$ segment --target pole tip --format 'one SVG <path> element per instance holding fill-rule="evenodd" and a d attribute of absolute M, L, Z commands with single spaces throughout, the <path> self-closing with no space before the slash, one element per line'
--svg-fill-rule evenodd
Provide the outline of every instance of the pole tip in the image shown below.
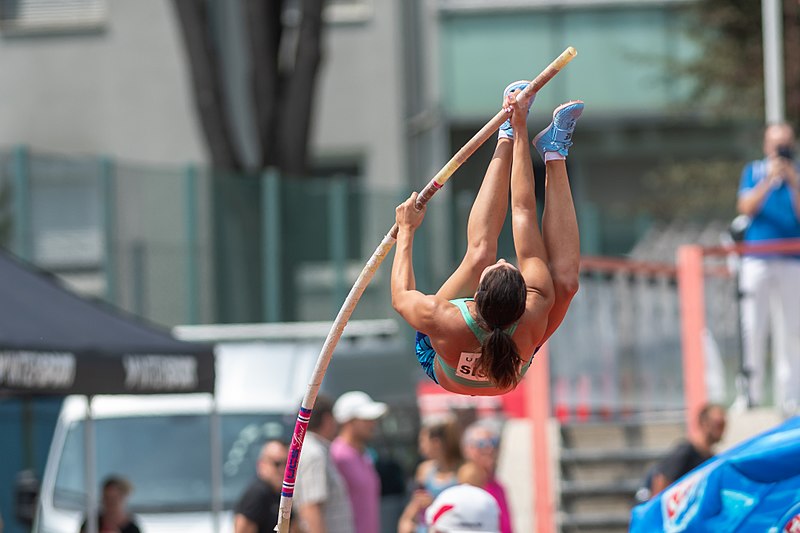
<path fill-rule="evenodd" d="M 577 51 L 574 47 L 570 46 L 566 49 L 566 53 L 574 57 L 575 56 L 577 55 Z"/>

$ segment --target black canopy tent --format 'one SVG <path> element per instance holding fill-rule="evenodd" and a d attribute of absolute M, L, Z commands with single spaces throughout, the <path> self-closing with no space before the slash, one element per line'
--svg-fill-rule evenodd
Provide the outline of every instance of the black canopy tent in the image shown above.
<path fill-rule="evenodd" d="M 212 346 L 179 341 L 167 332 L 103 303 L 86 300 L 63 288 L 53 276 L 23 263 L 0 249 L 0 394 L 22 395 L 29 394 L 150 394 L 204 392 L 214 393 L 214 355 Z"/>
<path fill-rule="evenodd" d="M 135 394 L 214 393 L 215 359 L 212 345 L 186 342 L 175 339 L 169 333 L 109 305 L 84 299 L 64 288 L 54 276 L 23 262 L 0 248 L 0 396 L 65 395 Z M 96 490 L 94 486 L 94 435 L 90 400 L 85 427 L 85 455 L 88 532 L 96 532 Z M 221 480 L 215 461 L 211 461 L 213 479 Z M 220 508 L 218 490 L 211 507 L 216 511 Z M 212 434 L 212 450 L 220 436 Z M 212 422 L 212 432 L 217 424 Z"/>

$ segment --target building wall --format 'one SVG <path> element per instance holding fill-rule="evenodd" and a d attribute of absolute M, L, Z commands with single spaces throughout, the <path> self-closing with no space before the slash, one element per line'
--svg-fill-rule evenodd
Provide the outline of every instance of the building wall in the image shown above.
<path fill-rule="evenodd" d="M 137 162 L 166 164 L 194 162 L 203 163 L 208 160 L 199 124 L 195 115 L 188 70 L 176 16 L 169 0 L 108 0 L 108 19 L 100 31 L 31 35 L 0 34 L 0 64 L 4 65 L 0 91 L 0 145 L 28 144 L 37 150 L 89 154 L 100 153 Z M 364 15 L 348 19 L 332 18 L 326 28 L 312 136 L 312 155 L 324 162 L 333 161 L 358 162 L 367 182 L 396 184 L 405 178 L 400 8 L 396 2 L 363 1 Z M 239 79 L 231 82 L 232 110 L 240 122 L 246 119 L 243 105 L 246 70 L 241 43 L 231 41 L 226 47 L 226 74 Z M 219 32 L 231 34 L 240 27 L 238 6 L 217 10 Z M 248 127 L 239 125 L 238 134 L 246 148 Z"/>
<path fill-rule="evenodd" d="M 326 30 L 324 56 L 319 81 L 318 99 L 315 103 L 316 120 L 312 140 L 313 153 L 321 159 L 348 157 L 362 160 L 364 179 L 369 184 L 393 185 L 404 183 L 406 179 L 405 136 L 402 57 L 401 12 L 399 3 L 379 0 L 366 0 L 365 4 L 371 7 L 372 14 L 361 22 L 343 23 L 332 22 Z"/>
<path fill-rule="evenodd" d="M 0 63 L 2 67 L 0 96 L 0 145 L 28 144 L 39 150 L 76 154 L 102 154 L 140 162 L 167 164 L 205 161 L 206 157 L 192 102 L 188 73 L 174 11 L 167 0 L 108 0 L 108 17 L 103 29 L 62 33 L 19 35 L 0 33 Z"/>
<path fill-rule="evenodd" d="M 214 274 L 208 259 L 212 216 L 207 176 L 201 172 L 195 199 L 186 198 L 185 164 L 209 162 L 195 108 L 179 25 L 170 0 L 107 0 L 107 17 L 100 27 L 34 34 L 0 33 L 0 62 L 3 66 L 0 87 L 0 148 L 25 144 L 31 146 L 32 259 L 65 275 L 65 264 L 75 271 L 75 258 L 62 257 L 63 249 L 83 250 L 74 237 L 58 250 L 42 243 L 65 242 L 64 215 L 81 210 L 75 205 L 57 207 L 40 193 L 52 180 L 80 195 L 91 205 L 73 233 L 94 246 L 91 258 L 81 258 L 81 273 L 69 272 L 69 280 L 88 294 L 110 296 L 119 305 L 165 324 L 185 320 L 187 287 L 182 277 L 187 268 L 186 207 L 191 202 L 199 207 L 197 236 L 203 281 Z M 310 155 L 318 167 L 352 170 L 359 185 L 387 190 L 380 202 L 365 202 L 359 220 L 360 232 L 349 231 L 350 238 L 362 238 L 366 257 L 391 225 L 397 188 L 406 180 L 400 5 L 395 2 L 355 1 L 331 2 L 338 9 L 327 9 L 319 85 L 315 101 Z M 249 60 L 243 31 L 241 2 L 212 3 L 213 30 L 220 43 L 227 84 L 226 91 L 239 147 L 252 162 L 254 150 L 249 93 Z M 102 276 L 104 215 L 111 214 L 117 289 Z M 100 155 L 109 157 L 116 204 L 104 205 Z M 54 152 L 64 155 L 43 174 L 40 155 Z M 40 220 L 42 213 L 54 213 L 46 228 Z M 200 295 L 201 305 L 214 299 Z M 9 181 L 15 172 L 10 165 L 7 171 Z M 68 158 L 81 158 L 73 166 Z"/>
<path fill-rule="evenodd" d="M 668 65 L 697 53 L 696 46 L 686 37 L 687 9 L 661 2 L 621 3 L 604 7 L 526 8 L 512 12 L 487 10 L 478 12 L 453 10 L 440 12 L 442 51 L 442 73 L 450 96 L 445 101 L 448 115 L 457 119 L 471 118 L 496 112 L 504 86 L 515 79 L 532 79 L 568 46 L 576 47 L 578 56 L 543 88 L 537 98 L 533 113 L 545 120 L 550 109 L 568 99 L 584 99 L 587 103 L 587 111 L 595 116 L 620 117 L 665 115 L 686 98 L 687 85 L 676 81 Z"/>
<path fill-rule="evenodd" d="M 482 10 L 453 8 L 481 3 L 476 0 L 417 0 L 411 1 L 341 0 L 332 4 L 360 7 L 357 17 L 328 17 L 312 127 L 311 155 L 319 168 L 345 169 L 371 191 L 344 209 L 359 216 L 348 219 L 346 237 L 359 243 L 361 253 L 348 258 L 350 270 L 358 271 L 392 223 L 394 206 L 413 188 L 420 189 L 445 161 L 499 109 L 501 90 L 509 80 L 533 76 L 568 45 L 576 46 L 580 55 L 539 94 L 530 121 L 531 135 L 546 124 L 553 106 L 571 97 L 587 101 L 569 168 L 580 217 L 586 218 L 583 206 L 592 203 L 603 215 L 619 211 L 619 227 L 638 228 L 628 220 L 643 173 L 661 161 L 735 153 L 740 148 L 718 124 L 698 123 L 696 115 L 680 110 L 686 86 L 671 79 L 665 61 L 695 53 L 681 34 L 683 2 L 672 0 L 594 4 L 568 1 L 561 7 L 540 7 L 546 2 L 486 1 Z M 117 212 L 120 283 L 130 287 L 117 295 L 127 308 L 159 309 L 154 318 L 169 323 L 187 307 L 156 283 L 182 286 L 189 221 L 183 163 L 208 161 L 196 117 L 179 28 L 169 0 L 108 0 L 108 20 L 101 30 L 39 36 L 0 35 L 0 147 L 28 143 L 36 150 L 90 155 L 93 176 L 100 172 L 96 154 L 105 154 L 124 162 L 113 167 L 120 207 Z M 423 288 L 434 291 L 463 252 L 465 218 L 491 153 L 491 141 L 470 159 L 431 204 L 428 226 L 435 229 L 427 243 L 419 239 L 420 280 L 434 280 Z M 248 92 L 248 64 L 241 25 L 241 0 L 212 4 L 223 53 L 230 108 L 236 121 L 239 144 L 246 154 L 252 147 Z M 208 182 L 201 171 L 196 200 L 188 202 L 198 207 L 200 252 L 207 264 L 214 255 Z M 92 229 L 99 257 L 103 199 L 97 196 L 90 209 L 81 209 L 81 227 Z M 142 297 L 132 268 L 138 256 L 142 271 L 169 281 L 146 281 L 154 296 Z M 308 259 L 298 276 L 330 272 L 330 255 Z M 595 244 L 584 249 L 592 253 L 626 252 L 632 236 L 611 247 Z M 293 243 L 329 254 L 327 227 L 314 233 L 322 243 Z M 603 234 L 592 238 L 592 225 L 581 225 L 586 243 L 609 241 Z M 384 293 L 385 273 L 379 273 L 371 289 Z M 145 221 L 140 216 L 144 205 L 157 207 Z M 57 182 L 65 176 L 63 165 L 52 172 Z M 47 220 L 49 230 L 63 225 L 64 220 Z M 213 277 L 214 269 L 208 265 L 199 274 Z M 534 155 L 539 175 L 543 169 Z"/>
<path fill-rule="evenodd" d="M 449 154 L 454 152 L 500 108 L 502 90 L 510 80 L 533 78 L 568 46 L 575 46 L 579 55 L 537 94 L 528 123 L 531 137 L 548 124 L 554 107 L 570 99 L 583 99 L 587 106 L 577 127 L 568 163 L 573 193 L 581 225 L 582 251 L 591 254 L 625 254 L 646 229 L 649 219 L 642 199 L 647 193 L 644 181 L 656 168 L 679 161 L 734 160 L 749 152 L 746 144 L 748 124 L 722 120 L 690 101 L 691 82 L 676 75 L 673 65 L 702 52 L 688 35 L 691 0 L 643 0 L 639 2 L 607 1 L 600 2 L 531 0 L 527 2 L 512 0 L 422 0 L 437 7 L 441 100 L 450 138 Z M 450 188 L 456 197 L 468 199 L 478 187 L 491 154 L 492 140 L 465 163 Z M 540 182 L 545 169 L 534 152 L 533 163 Z M 514 253 L 507 235 L 500 240 L 509 253 Z M 541 182 L 536 195 L 543 196 L 544 188 Z M 731 187 L 735 187 L 738 176 L 731 176 Z"/>

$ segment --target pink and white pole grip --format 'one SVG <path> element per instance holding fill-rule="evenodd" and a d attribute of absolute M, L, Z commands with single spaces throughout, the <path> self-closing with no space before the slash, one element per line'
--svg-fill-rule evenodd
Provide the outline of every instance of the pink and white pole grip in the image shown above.
<path fill-rule="evenodd" d="M 312 410 L 300 407 L 289 451 L 284 477 L 281 495 L 289 498 L 293 497 L 299 466 L 300 455 L 312 412 Z"/>

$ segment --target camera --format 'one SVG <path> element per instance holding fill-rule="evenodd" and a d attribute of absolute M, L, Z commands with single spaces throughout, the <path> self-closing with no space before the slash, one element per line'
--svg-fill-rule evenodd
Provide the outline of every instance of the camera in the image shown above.
<path fill-rule="evenodd" d="M 782 158 L 790 160 L 793 160 L 794 156 L 794 151 L 792 146 L 788 145 L 782 145 L 777 147 L 777 155 Z"/>

